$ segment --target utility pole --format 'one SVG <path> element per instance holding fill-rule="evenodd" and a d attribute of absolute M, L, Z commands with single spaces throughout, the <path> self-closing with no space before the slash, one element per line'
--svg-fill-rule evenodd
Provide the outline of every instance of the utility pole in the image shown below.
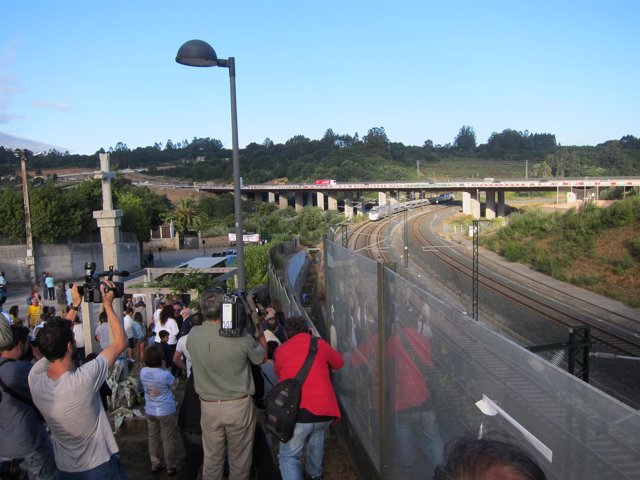
<path fill-rule="evenodd" d="M 30 212 L 30 206 L 28 190 L 28 185 L 26 165 L 27 159 L 26 153 L 24 149 L 18 149 L 21 162 L 21 171 L 24 208 L 25 227 L 26 239 L 26 249 L 27 247 L 25 262 L 28 265 L 31 285 L 36 284 L 36 277 L 35 258 L 31 225 Z"/>

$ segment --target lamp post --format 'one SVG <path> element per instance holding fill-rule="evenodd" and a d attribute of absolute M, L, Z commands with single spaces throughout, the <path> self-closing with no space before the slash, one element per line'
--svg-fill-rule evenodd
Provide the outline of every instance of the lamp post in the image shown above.
<path fill-rule="evenodd" d="M 30 214 L 30 206 L 28 190 L 28 184 L 26 167 L 27 157 L 26 153 L 24 149 L 17 149 L 21 162 L 21 167 L 22 185 L 23 193 L 24 211 L 26 242 L 27 251 L 25 260 L 29 268 L 30 281 L 32 285 L 36 284 L 35 259 Z"/>
<path fill-rule="evenodd" d="M 244 249 L 241 204 L 241 181 L 239 163 L 239 153 L 237 123 L 236 89 L 235 78 L 235 60 L 233 56 L 226 59 L 219 59 L 214 50 L 208 43 L 201 40 L 189 40 L 181 46 L 176 56 L 176 62 L 184 65 L 198 67 L 210 67 L 217 66 L 229 69 L 231 110 L 232 144 L 233 178 L 234 184 L 234 203 L 237 258 L 237 277 L 239 290 L 244 291 L 246 286 L 245 282 Z"/>

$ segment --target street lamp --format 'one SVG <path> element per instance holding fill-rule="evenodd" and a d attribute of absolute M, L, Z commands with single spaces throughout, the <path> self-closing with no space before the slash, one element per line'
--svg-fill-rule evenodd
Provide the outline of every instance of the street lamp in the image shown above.
<path fill-rule="evenodd" d="M 28 188 L 27 171 L 26 172 L 27 155 L 25 149 L 17 149 L 21 162 L 22 189 L 23 189 L 24 216 L 25 222 L 26 243 L 27 249 L 25 261 L 29 269 L 30 280 L 32 285 L 36 284 L 35 254 L 34 250 L 31 224 L 30 207 Z"/>
<path fill-rule="evenodd" d="M 235 80 L 235 60 L 233 56 L 226 59 L 219 59 L 214 50 L 208 43 L 201 40 L 189 40 L 181 46 L 176 56 L 176 62 L 184 65 L 198 67 L 210 67 L 217 66 L 229 69 L 230 85 L 231 111 L 232 143 L 233 176 L 234 184 L 234 201 L 237 257 L 237 271 L 238 287 L 240 291 L 244 291 L 246 286 L 245 282 L 244 249 L 241 204 L 241 181 L 239 163 L 239 153 L 237 123 L 236 89 Z"/>

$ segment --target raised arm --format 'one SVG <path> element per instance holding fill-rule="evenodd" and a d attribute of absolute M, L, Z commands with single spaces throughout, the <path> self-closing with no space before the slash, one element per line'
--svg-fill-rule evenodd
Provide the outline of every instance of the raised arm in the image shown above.
<path fill-rule="evenodd" d="M 67 313 L 65 318 L 73 323 L 77 315 L 77 312 L 82 302 L 82 297 L 79 292 L 77 285 L 73 284 L 75 285 L 71 288 L 72 300 L 72 304 L 70 308 Z"/>
<path fill-rule="evenodd" d="M 113 342 L 99 354 L 107 359 L 109 368 L 111 368 L 119 356 L 128 346 L 128 340 L 124 328 L 122 320 L 116 314 L 112 305 L 115 293 L 115 287 L 111 281 L 105 281 L 100 285 L 100 289 L 103 300 L 103 308 L 107 315 L 108 322 L 113 336 Z M 109 285 L 109 292 L 104 291 L 104 285 Z"/>

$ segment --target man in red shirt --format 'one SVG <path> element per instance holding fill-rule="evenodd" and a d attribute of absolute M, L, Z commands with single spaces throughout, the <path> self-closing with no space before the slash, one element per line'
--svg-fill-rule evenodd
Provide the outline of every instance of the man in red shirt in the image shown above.
<path fill-rule="evenodd" d="M 302 394 L 299 413 L 293 436 L 288 442 L 280 444 L 279 459 L 280 469 L 283 480 L 302 480 L 301 457 L 306 444 L 306 463 L 305 470 L 308 477 L 312 479 L 320 479 L 322 475 L 322 464 L 324 448 L 324 436 L 326 428 L 341 416 L 336 396 L 331 382 L 330 371 L 342 368 L 344 364 L 343 356 L 323 340 L 319 338 L 317 353 L 312 366 L 302 388 Z M 308 353 L 311 340 L 310 329 L 303 317 L 293 317 L 285 320 L 285 330 L 288 340 L 276 349 L 274 360 L 274 371 L 281 381 L 295 377 L 302 366 Z"/>

